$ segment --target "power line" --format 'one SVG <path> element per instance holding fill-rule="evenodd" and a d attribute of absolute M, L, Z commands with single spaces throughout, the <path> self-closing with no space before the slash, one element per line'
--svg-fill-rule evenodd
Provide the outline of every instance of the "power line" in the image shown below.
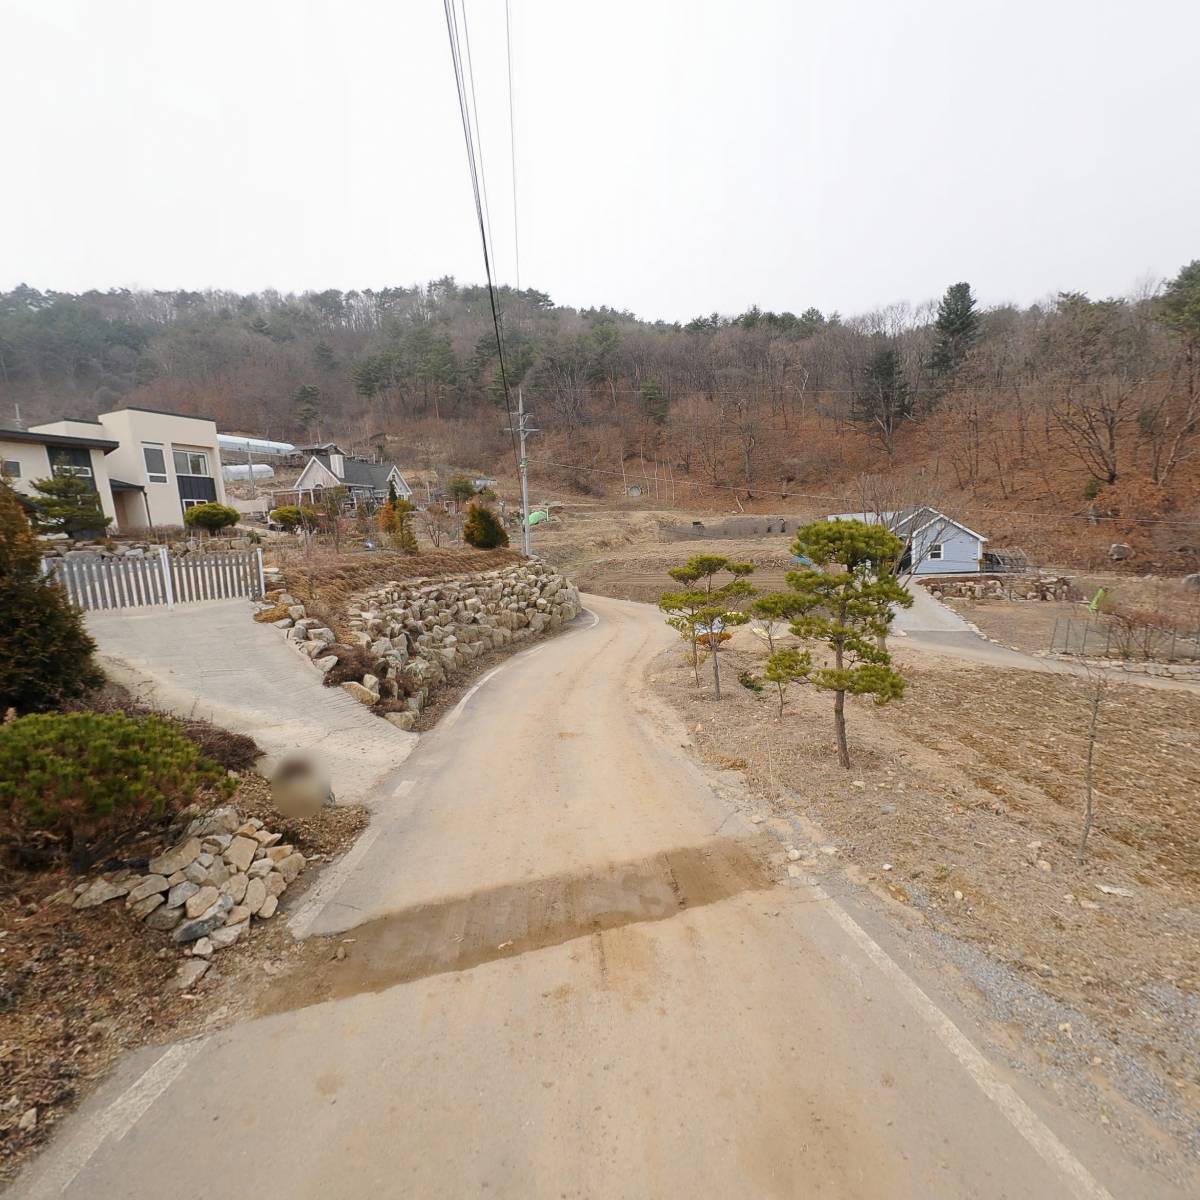
<path fill-rule="evenodd" d="M 1051 513 L 1023 510 L 1008 510 L 970 504 L 971 511 L 997 516 L 1027 517 L 1061 521 L 1106 522 L 1176 526 L 1189 529 L 1200 528 L 1200 518 L 1192 521 L 1160 518 L 1115 517 L 1098 515 L 1092 516 L 1063 513 Z M 754 487 L 754 494 L 796 500 L 824 501 L 835 504 L 862 504 L 863 497 L 770 490 Z M 575 464 L 557 462 L 530 458 L 529 462 L 540 466 L 608 476 L 621 476 L 622 472 L 607 469 L 586 467 Z M 749 489 L 728 485 L 710 484 L 699 481 L 676 481 L 676 486 L 711 489 L 735 494 Z"/>
<path fill-rule="evenodd" d="M 521 459 L 517 445 L 517 437 L 509 387 L 500 315 L 493 276 L 488 226 L 485 216 L 480 177 L 482 166 L 482 158 L 477 162 L 475 137 L 472 130 L 471 113 L 476 111 L 472 81 L 470 99 L 464 76 L 457 15 L 453 0 L 443 0 L 461 119 L 483 255 L 494 332 L 495 336 L 504 401 L 509 420 L 510 439 L 517 468 L 521 472 Z M 462 25 L 467 28 L 466 6 L 462 10 Z M 527 521 L 527 512 L 522 519 Z"/>
<path fill-rule="evenodd" d="M 510 150 L 514 243 L 515 290 L 520 293 L 520 262 L 517 177 L 515 145 L 515 119 L 511 24 L 511 0 L 505 0 L 505 24 L 508 94 L 510 133 Z"/>

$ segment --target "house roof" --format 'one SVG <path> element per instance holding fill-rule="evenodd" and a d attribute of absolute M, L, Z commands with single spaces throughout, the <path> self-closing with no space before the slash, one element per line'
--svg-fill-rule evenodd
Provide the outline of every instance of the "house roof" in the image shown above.
<path fill-rule="evenodd" d="M 927 520 L 922 520 L 920 524 L 912 523 L 909 529 L 908 536 L 915 536 L 934 525 L 939 525 L 943 528 L 952 526 L 983 542 L 989 539 L 938 510 L 927 508 L 919 511 L 929 515 Z"/>
<path fill-rule="evenodd" d="M 890 512 L 878 512 L 834 514 L 828 519 L 856 519 L 870 524 L 881 523 L 897 535 L 907 539 L 913 537 L 934 525 L 953 526 L 985 543 L 989 539 L 944 513 L 929 506 L 908 507 Z"/>
<path fill-rule="evenodd" d="M 58 446 L 102 449 L 106 454 L 118 448 L 118 442 L 109 440 L 57 434 L 39 433 L 33 431 L 0 429 L 0 441 L 13 441 Z"/>
<path fill-rule="evenodd" d="M 134 405 L 125 405 L 99 415 L 104 416 L 113 415 L 125 411 L 131 411 L 203 421 L 215 423 L 215 418 L 205 415 L 155 409 Z"/>
<path fill-rule="evenodd" d="M 400 478 L 400 482 L 407 488 L 407 484 L 393 463 L 372 463 L 359 459 L 343 457 L 341 479 L 346 486 L 365 488 L 382 492 L 387 490 L 389 480 L 393 472 Z M 319 454 L 314 456 L 317 462 L 334 475 L 328 455 Z"/>

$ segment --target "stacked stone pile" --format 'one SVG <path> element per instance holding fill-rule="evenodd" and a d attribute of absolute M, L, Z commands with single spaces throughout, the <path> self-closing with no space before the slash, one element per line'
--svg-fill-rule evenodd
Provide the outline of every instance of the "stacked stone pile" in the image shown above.
<path fill-rule="evenodd" d="M 979 576 L 967 578 L 936 578 L 919 580 L 935 598 L 949 597 L 983 599 L 1004 599 L 1050 601 L 1078 600 L 1082 597 L 1073 577 L 1045 575 L 1020 575 L 1016 576 Z"/>
<path fill-rule="evenodd" d="M 282 841 L 282 834 L 265 829 L 262 821 L 254 817 L 244 822 L 234 808 L 224 807 L 192 822 L 179 843 L 148 862 L 145 874 L 127 869 L 83 882 L 77 886 L 74 908 L 85 909 L 122 897 L 131 916 L 151 930 L 169 934 L 172 941 L 193 957 L 181 970 L 180 985 L 189 987 L 202 976 L 213 953 L 233 945 L 248 929 L 253 918 L 270 919 L 277 910 L 281 895 L 305 867 L 304 856 Z"/>
<path fill-rule="evenodd" d="M 357 598 L 348 608 L 346 644 L 365 652 L 373 669 L 341 685 L 352 697 L 369 706 L 390 700 L 403 705 L 403 711 L 388 711 L 385 718 L 402 729 L 410 729 L 438 686 L 444 683 L 449 672 L 493 650 L 520 643 L 557 628 L 578 615 L 581 608 L 577 589 L 563 576 L 535 559 L 498 570 L 458 579 L 391 581 Z M 288 593 L 272 594 L 275 608 L 258 613 L 260 618 L 270 617 L 321 670 L 328 671 L 340 660 L 334 632 L 304 611 Z"/>
<path fill-rule="evenodd" d="M 63 540 L 44 539 L 40 547 L 43 557 L 91 560 L 156 557 L 163 543 L 140 540 L 86 539 Z M 206 555 L 251 549 L 262 539 L 255 535 L 233 533 L 225 536 L 183 537 L 164 543 L 171 557 L 181 557 L 189 555 Z"/>

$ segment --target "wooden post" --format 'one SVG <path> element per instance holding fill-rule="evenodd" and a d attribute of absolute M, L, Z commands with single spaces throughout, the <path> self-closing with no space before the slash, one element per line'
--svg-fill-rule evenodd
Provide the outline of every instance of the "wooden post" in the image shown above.
<path fill-rule="evenodd" d="M 170 558 L 167 546 L 159 546 L 159 554 L 160 570 L 163 583 L 164 595 L 168 609 L 174 609 L 174 590 L 171 575 Z"/>

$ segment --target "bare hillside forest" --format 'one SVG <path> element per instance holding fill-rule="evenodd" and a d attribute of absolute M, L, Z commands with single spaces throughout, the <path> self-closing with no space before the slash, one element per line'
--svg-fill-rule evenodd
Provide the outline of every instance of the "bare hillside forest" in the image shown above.
<path fill-rule="evenodd" d="M 1200 567 L 1200 261 L 1153 292 L 1105 300 L 1065 291 L 1039 305 L 979 308 L 967 283 L 953 283 L 938 302 L 902 304 L 851 317 L 817 310 L 702 316 L 685 324 L 646 321 L 614 308 L 570 309 L 535 290 L 500 290 L 508 384 L 521 385 L 540 431 L 529 454 L 535 498 L 600 499 L 736 512 L 829 511 L 919 502 L 941 506 L 990 536 L 991 548 L 1018 547 L 1034 558 L 1090 567 L 1117 541 L 1130 546 L 1125 570 L 1181 572 Z M 0 424 L 80 416 L 130 404 L 214 416 L 222 429 L 296 441 L 335 439 L 362 453 L 382 453 L 410 470 L 466 467 L 490 472 L 511 487 L 515 460 L 504 414 L 504 393 L 487 289 L 444 278 L 423 286 L 283 295 L 276 293 L 94 291 L 75 296 L 20 287 L 0 296 Z"/>

